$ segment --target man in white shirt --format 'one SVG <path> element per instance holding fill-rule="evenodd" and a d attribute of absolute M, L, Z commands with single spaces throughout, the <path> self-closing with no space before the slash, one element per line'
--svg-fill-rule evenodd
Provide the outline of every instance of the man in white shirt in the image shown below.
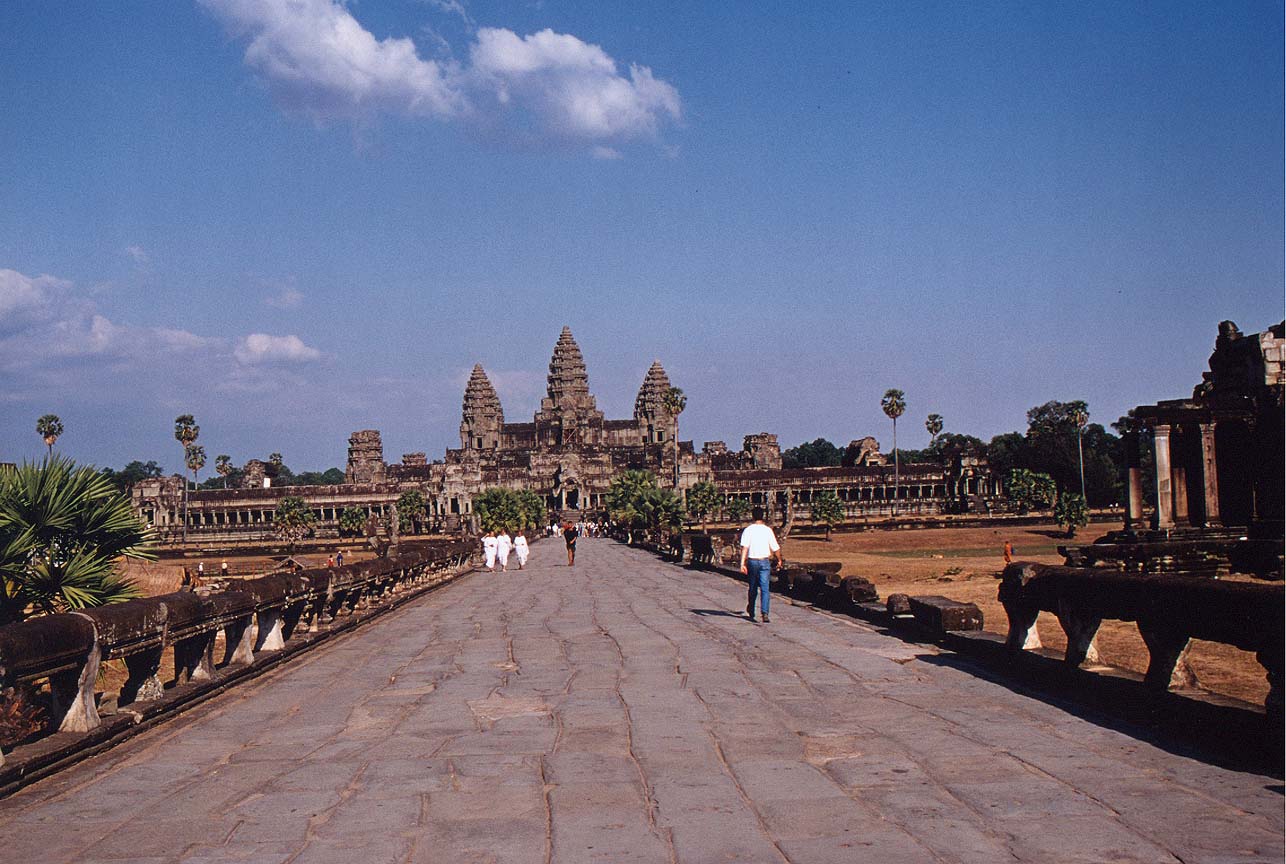
<path fill-rule="evenodd" d="M 754 606 L 757 593 L 759 598 L 762 623 L 769 623 L 769 588 L 772 558 L 776 558 L 779 568 L 784 562 L 779 544 L 772 529 L 764 523 L 764 508 L 757 506 L 752 512 L 753 523 L 743 530 L 740 540 L 740 571 L 748 577 L 749 585 L 747 615 L 750 620 L 754 621 Z"/>

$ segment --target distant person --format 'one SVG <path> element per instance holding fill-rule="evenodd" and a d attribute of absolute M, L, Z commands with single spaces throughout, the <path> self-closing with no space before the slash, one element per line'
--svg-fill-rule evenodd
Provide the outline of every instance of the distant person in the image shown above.
<path fill-rule="evenodd" d="M 344 560 L 344 556 L 342 550 L 341 550 L 336 553 L 336 566 L 343 566 Z"/>
<path fill-rule="evenodd" d="M 1003 547 L 1003 559 L 1006 566 L 1012 562 L 1015 551 L 1011 541 L 1006 540 Z"/>
<path fill-rule="evenodd" d="M 222 560 L 220 567 L 220 575 L 222 579 L 226 579 L 229 574 L 229 569 L 226 560 Z"/>
<path fill-rule="evenodd" d="M 518 569 L 523 570 L 528 559 L 530 550 L 528 541 L 523 531 L 519 531 L 514 539 L 514 550 L 517 556 L 518 562 Z"/>
<path fill-rule="evenodd" d="M 562 529 L 562 533 L 566 547 L 569 567 L 574 566 L 574 562 L 577 536 L 574 526 L 570 524 L 565 524 Z"/>
<path fill-rule="evenodd" d="M 326 563 L 326 568 L 334 568 L 336 565 L 335 557 L 333 554 L 328 556 Z"/>
<path fill-rule="evenodd" d="M 512 539 L 506 530 L 502 529 L 496 538 L 497 544 L 496 552 L 498 561 L 500 565 L 501 572 L 507 572 L 507 563 L 511 552 L 513 548 L 513 543 Z"/>
<path fill-rule="evenodd" d="M 765 512 L 762 506 L 755 506 L 752 512 L 753 522 L 744 529 L 740 538 L 740 571 L 748 577 L 748 599 L 746 613 L 749 619 L 753 622 L 756 593 L 759 598 L 762 623 L 769 623 L 771 561 L 775 557 L 779 567 L 784 563 L 779 543 L 772 529 L 763 522 Z"/>
<path fill-rule="evenodd" d="M 204 565 L 203 561 L 198 563 L 197 576 L 198 580 L 200 580 L 199 584 L 203 584 L 204 580 Z"/>
<path fill-rule="evenodd" d="M 486 570 L 493 572 L 494 570 L 498 546 L 498 542 L 495 536 L 494 532 L 488 531 L 481 540 L 483 548 Z"/>

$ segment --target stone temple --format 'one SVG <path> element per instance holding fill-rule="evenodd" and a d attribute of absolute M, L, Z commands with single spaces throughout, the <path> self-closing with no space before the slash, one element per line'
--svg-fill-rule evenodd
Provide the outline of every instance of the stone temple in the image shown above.
<path fill-rule="evenodd" d="M 741 451 L 730 451 L 722 441 L 706 442 L 698 452 L 691 441 L 678 440 L 679 419 L 666 404 L 672 384 L 660 361 L 653 362 L 643 376 L 631 419 L 606 419 L 592 394 L 585 359 L 569 328 L 562 328 L 549 363 L 546 395 L 530 422 L 508 423 L 495 389 L 481 365 L 474 366 L 463 395 L 459 448 L 447 450 L 442 460 L 430 462 L 422 452 L 405 454 L 400 463 L 386 463 L 378 430 L 361 430 L 350 436 L 345 483 L 337 486 L 274 487 L 265 483 L 263 470 L 247 471 L 249 489 L 199 491 L 189 495 L 189 538 L 252 539 L 270 536 L 272 514 L 280 497 L 299 494 L 312 505 L 320 536 L 337 534 L 339 513 L 349 506 L 382 516 L 404 491 L 419 490 L 427 503 L 429 524 L 442 531 L 469 527 L 473 498 L 489 488 L 531 489 L 543 497 L 551 513 L 563 518 L 603 516 L 610 480 L 628 468 L 652 471 L 661 485 L 682 494 L 698 482 L 712 482 L 723 494 L 763 506 L 779 522 L 796 509 L 805 517 L 812 494 L 827 488 L 837 493 L 849 519 L 897 513 L 959 512 L 987 507 L 1002 494 L 1000 482 L 977 454 L 956 454 L 941 464 L 904 464 L 896 477 L 874 438 L 864 437 L 849 444 L 843 467 L 784 469 L 776 434 L 746 434 Z M 141 482 L 134 490 L 134 506 L 169 537 L 181 532 L 181 478 Z"/>

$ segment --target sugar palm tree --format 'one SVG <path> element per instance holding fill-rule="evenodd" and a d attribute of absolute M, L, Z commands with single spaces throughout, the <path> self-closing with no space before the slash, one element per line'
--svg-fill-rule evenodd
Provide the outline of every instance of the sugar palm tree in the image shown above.
<path fill-rule="evenodd" d="M 906 411 L 905 393 L 899 389 L 889 388 L 884 394 L 881 400 L 881 407 L 885 414 L 893 420 L 893 448 L 895 463 L 894 509 L 896 513 L 899 492 L 900 478 L 900 471 L 896 438 L 896 420 Z"/>
<path fill-rule="evenodd" d="M 678 487 L 680 475 L 678 461 L 678 416 L 686 409 L 686 397 L 682 389 L 672 386 L 665 393 L 662 398 L 662 403 L 666 410 L 674 420 L 671 445 L 674 462 L 674 488 Z"/>
<path fill-rule="evenodd" d="M 232 465 L 231 456 L 224 454 L 216 455 L 215 462 L 215 470 L 223 479 L 223 487 L 227 489 L 227 478 L 234 470 Z"/>
<path fill-rule="evenodd" d="M 198 473 L 206 465 L 206 455 L 204 447 L 201 445 L 192 444 L 185 449 L 185 465 L 193 474 L 193 481 L 194 487 L 198 482 Z"/>
<path fill-rule="evenodd" d="M 135 515 L 128 498 L 115 487 L 110 479 L 90 466 L 77 467 L 71 460 L 50 455 L 42 464 L 25 464 L 0 473 L 0 625 L 17 621 L 30 614 L 58 612 L 125 600 L 140 594 L 133 583 L 119 574 L 116 563 L 121 556 L 151 560 L 155 534 Z"/>
<path fill-rule="evenodd" d="M 942 416 L 936 413 L 928 414 L 925 425 L 926 429 L 931 436 L 930 446 L 932 447 L 937 437 L 942 431 L 944 427 L 944 422 Z"/>
<path fill-rule="evenodd" d="M 49 450 L 49 454 L 52 455 L 52 448 L 55 442 L 64 433 L 64 426 L 58 415 L 52 414 L 46 414 L 39 418 L 36 425 L 36 431 L 43 439 Z"/>
<path fill-rule="evenodd" d="M 195 422 L 193 415 L 189 414 L 177 416 L 174 422 L 174 436 L 184 449 L 184 458 L 186 463 L 187 450 L 198 439 L 200 428 Z M 186 543 L 187 535 L 188 507 L 188 486 L 185 478 L 184 487 L 182 540 Z"/>

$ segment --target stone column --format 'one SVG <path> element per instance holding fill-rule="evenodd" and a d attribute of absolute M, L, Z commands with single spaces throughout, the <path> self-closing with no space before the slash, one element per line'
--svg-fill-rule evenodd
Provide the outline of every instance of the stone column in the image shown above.
<path fill-rule="evenodd" d="M 1155 526 L 1159 531 L 1174 528 L 1173 509 L 1173 481 L 1171 469 L 1170 446 L 1170 424 L 1158 424 L 1153 427 L 1155 478 L 1157 503 L 1156 508 Z"/>
<path fill-rule="evenodd" d="M 1182 464 L 1175 464 L 1172 469 L 1173 493 L 1173 518 L 1178 526 L 1190 526 L 1187 489 L 1186 466 Z"/>
<path fill-rule="evenodd" d="M 1124 443 L 1127 472 L 1127 505 L 1125 523 L 1125 529 L 1136 529 L 1141 527 L 1143 502 L 1142 483 L 1139 452 L 1139 440 L 1137 432 L 1130 432 L 1125 435 Z"/>
<path fill-rule="evenodd" d="M 1222 525 L 1219 509 L 1217 466 L 1215 444 L 1215 422 L 1200 423 L 1201 440 L 1204 504 L 1205 513 L 1204 522 L 1206 526 L 1218 526 Z"/>

